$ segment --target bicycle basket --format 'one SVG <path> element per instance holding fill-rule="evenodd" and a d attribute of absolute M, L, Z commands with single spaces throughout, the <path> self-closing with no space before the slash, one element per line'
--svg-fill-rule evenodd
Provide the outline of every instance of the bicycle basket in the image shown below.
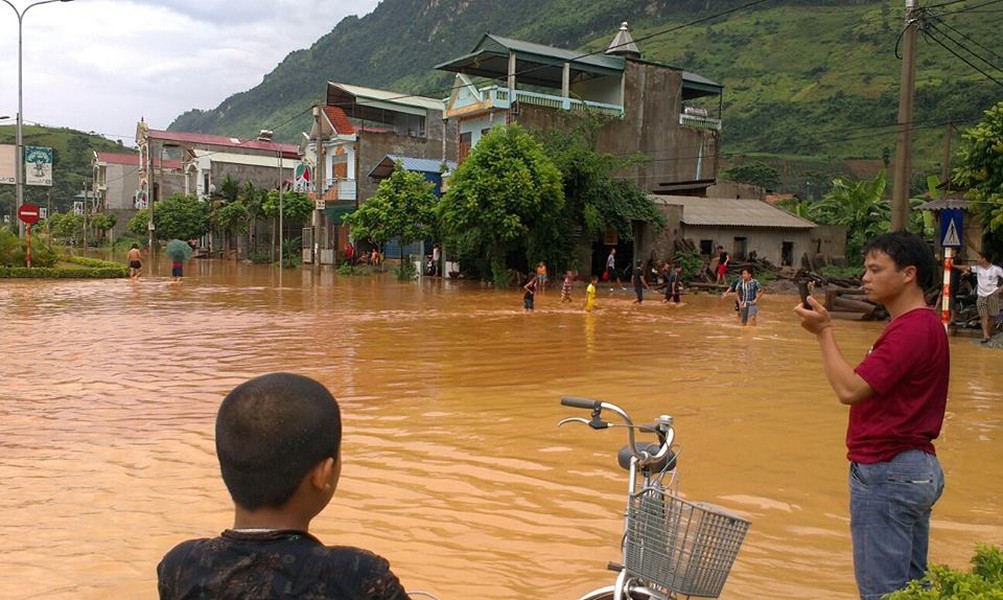
<path fill-rule="evenodd" d="M 692 596 L 718 598 L 751 523 L 710 504 L 688 502 L 664 490 L 646 489 L 631 498 L 627 513 L 627 529 L 625 539 L 625 567 L 628 573 L 670 593 Z"/>

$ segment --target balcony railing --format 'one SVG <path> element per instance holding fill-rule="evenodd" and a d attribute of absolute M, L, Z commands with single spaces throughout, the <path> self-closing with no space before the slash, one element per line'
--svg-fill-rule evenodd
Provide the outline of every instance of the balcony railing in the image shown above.
<path fill-rule="evenodd" d="M 357 200 L 357 187 L 355 179 L 331 178 L 327 178 L 324 184 L 324 191 L 325 193 L 333 188 L 337 187 L 337 199 L 342 200 Z"/>
<path fill-rule="evenodd" d="M 588 110 L 615 117 L 623 116 L 624 112 L 622 105 L 603 103 L 572 98 L 538 93 L 521 90 L 511 90 L 496 86 L 490 86 L 479 90 L 483 102 L 490 102 L 491 108 L 511 109 L 513 103 L 537 106 L 565 111 Z"/>
<path fill-rule="evenodd" d="M 706 116 L 682 113 L 684 114 L 680 114 L 679 122 L 680 126 L 684 126 L 703 129 L 711 129 L 720 131 L 722 123 L 720 119 L 717 119 Z"/>

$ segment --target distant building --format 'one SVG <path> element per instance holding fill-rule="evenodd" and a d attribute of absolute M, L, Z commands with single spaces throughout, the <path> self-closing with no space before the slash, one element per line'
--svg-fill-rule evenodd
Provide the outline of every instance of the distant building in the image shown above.
<path fill-rule="evenodd" d="M 455 125 L 444 120 L 444 100 L 332 82 L 327 82 L 326 105 L 316 108 L 311 129 L 304 137 L 301 149 L 304 158 L 315 170 L 313 195 L 323 207 L 323 222 L 320 227 L 316 246 L 321 264 L 334 264 L 336 250 L 346 247 L 348 231 L 339 225 L 341 216 L 353 211 L 375 193 L 379 180 L 367 177 L 388 154 L 442 162 L 455 159 L 456 145 Z M 309 253 L 305 251 L 304 260 L 313 260 Z"/>
<path fill-rule="evenodd" d="M 721 120 L 710 116 L 713 109 L 720 114 L 722 85 L 676 67 L 643 60 L 624 22 L 605 52 L 586 53 L 485 34 L 470 53 L 435 67 L 457 73 L 453 91 L 446 105 L 446 117 L 458 122 L 458 162 L 462 162 L 481 136 L 496 124 L 517 122 L 530 129 L 564 128 L 567 115 L 588 111 L 613 118 L 601 130 L 597 151 L 620 156 L 640 154 L 652 159 L 626 169 L 622 175 L 636 181 L 642 189 L 655 193 L 679 193 L 680 189 L 703 189 L 716 182 Z M 495 79 L 498 83 L 480 88 L 472 83 L 474 77 Z"/>
<path fill-rule="evenodd" d="M 765 259 L 780 267 L 800 268 L 802 255 L 814 257 L 823 251 L 843 253 L 841 248 L 823 248 L 823 242 L 817 234 L 817 224 L 781 210 L 764 201 L 753 198 L 715 198 L 659 195 L 651 197 L 666 218 L 666 227 L 656 232 L 649 224 L 641 228 L 637 243 L 649 252 L 653 249 L 657 258 L 666 258 L 672 255 L 679 241 L 690 241 L 705 258 L 713 257 L 719 244 L 736 260 Z"/>
<path fill-rule="evenodd" d="M 137 126 L 136 141 L 140 151 L 138 197 L 142 198 L 152 189 L 152 201 L 159 201 L 177 193 L 196 196 L 201 199 L 207 198 L 227 176 L 241 183 L 250 182 L 262 189 L 276 189 L 284 178 L 291 178 L 299 159 L 299 148 L 294 145 L 274 142 L 266 130 L 256 139 L 248 140 L 216 135 L 150 129 L 142 119 Z M 180 172 L 175 174 L 170 171 L 171 164 L 180 164 Z M 283 162 L 281 175 L 279 166 Z"/>

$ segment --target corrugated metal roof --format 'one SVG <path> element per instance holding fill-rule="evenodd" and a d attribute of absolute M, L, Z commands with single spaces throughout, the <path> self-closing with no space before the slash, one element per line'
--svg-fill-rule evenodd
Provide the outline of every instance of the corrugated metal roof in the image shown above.
<path fill-rule="evenodd" d="M 962 198 L 939 198 L 934 200 L 928 201 L 914 207 L 913 210 L 926 210 L 937 211 L 947 209 L 966 209 L 971 202 Z"/>
<path fill-rule="evenodd" d="M 810 229 L 817 226 L 812 222 L 793 215 L 757 199 L 708 198 L 681 196 L 650 196 L 656 204 L 669 205 L 679 205 L 683 207 L 682 222 L 687 225 L 704 226 L 755 227 L 797 229 Z"/>
<path fill-rule="evenodd" d="M 401 161 L 405 170 L 414 172 L 433 173 L 442 173 L 444 162 L 448 171 L 453 171 L 457 168 L 455 161 L 444 161 L 436 159 L 429 159 L 387 154 L 370 172 L 367 176 L 378 178 L 385 178 L 390 176 L 397 161 Z"/>
<path fill-rule="evenodd" d="M 358 98 L 366 98 L 379 101 L 396 103 L 402 105 L 422 108 L 429 110 L 444 110 L 445 104 L 444 100 L 405 94 L 385 90 L 381 90 L 336 82 L 329 82 L 329 85 L 333 85 Z"/>

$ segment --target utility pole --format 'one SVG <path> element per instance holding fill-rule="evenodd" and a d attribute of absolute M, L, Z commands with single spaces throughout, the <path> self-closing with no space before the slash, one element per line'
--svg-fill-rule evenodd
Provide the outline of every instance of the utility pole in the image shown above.
<path fill-rule="evenodd" d="M 323 213 L 320 207 L 323 200 L 325 181 L 325 175 L 323 150 L 322 122 L 321 117 L 322 109 L 318 104 L 313 107 L 313 115 L 315 119 L 317 132 L 316 147 L 317 172 L 315 174 L 316 189 L 315 194 L 315 204 L 312 219 L 312 241 L 313 267 L 315 272 L 319 269 L 320 261 L 320 236 Z"/>
<path fill-rule="evenodd" d="M 918 0 L 906 0 L 906 8 L 903 56 L 900 80 L 900 99 L 898 111 L 898 133 L 891 208 L 891 231 L 904 231 L 908 222 L 910 177 L 911 171 L 911 130 L 913 118 L 913 98 L 915 83 L 915 52 L 917 29 Z"/>

